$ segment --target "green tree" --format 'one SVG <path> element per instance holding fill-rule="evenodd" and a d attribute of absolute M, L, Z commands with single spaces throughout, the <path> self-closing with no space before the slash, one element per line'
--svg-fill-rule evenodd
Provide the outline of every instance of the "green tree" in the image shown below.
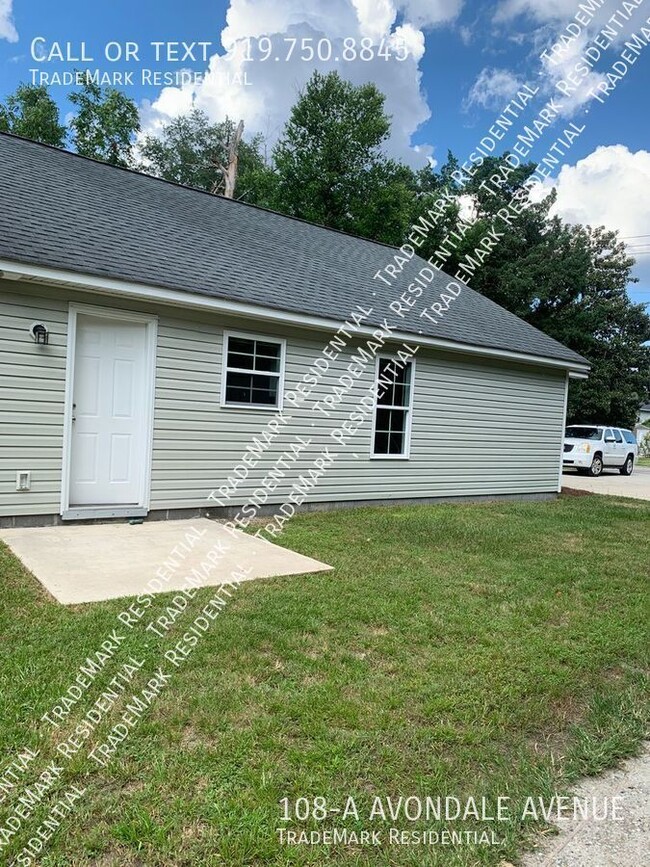
<path fill-rule="evenodd" d="M 298 99 L 273 154 L 278 178 L 274 205 L 286 213 L 334 228 L 394 243 L 400 243 L 408 225 L 414 199 L 414 176 L 407 167 L 388 160 L 381 148 L 390 133 L 390 119 L 384 111 L 385 98 L 372 83 L 356 86 L 344 80 L 335 72 L 325 75 L 315 71 Z"/>
<path fill-rule="evenodd" d="M 228 118 L 220 123 L 212 123 L 204 112 L 195 109 L 188 114 L 174 119 L 164 126 L 159 136 L 146 136 L 140 149 L 145 161 L 142 168 L 168 180 L 212 192 L 220 192 L 223 178 L 220 166 L 226 164 L 228 144 L 235 132 L 235 124 Z M 249 141 L 242 140 L 239 146 L 239 159 L 235 197 L 255 204 L 266 205 L 272 199 L 275 175 L 265 163 L 262 152 L 263 140 L 260 135 Z"/>
<path fill-rule="evenodd" d="M 588 380 L 572 382 L 569 395 L 568 417 L 571 422 L 606 422 L 628 426 L 634 425 L 638 406 L 647 398 L 650 370 L 650 319 L 643 306 L 634 304 L 627 293 L 634 263 L 616 233 L 605 229 L 566 224 L 559 217 L 550 215 L 556 198 L 554 190 L 540 202 L 531 202 L 516 216 L 505 222 L 498 214 L 521 191 L 535 164 L 522 165 L 510 174 L 499 189 L 485 182 L 508 166 L 505 155 L 487 160 L 466 186 L 455 191 L 470 196 L 473 202 L 475 222 L 464 234 L 445 268 L 453 273 L 472 255 L 490 227 L 496 229 L 501 236 L 498 243 L 468 281 L 475 289 L 587 358 L 593 366 Z"/>
<path fill-rule="evenodd" d="M 69 94 L 69 99 L 79 110 L 70 123 L 73 143 L 78 153 L 113 165 L 125 167 L 131 165 L 134 138 L 140 127 L 139 116 L 136 104 L 123 93 L 113 88 L 103 88 L 92 82 L 86 81 L 80 90 Z"/>
<path fill-rule="evenodd" d="M 576 272 L 584 288 L 576 298 L 573 312 L 569 307 L 554 315 L 552 326 L 549 317 L 539 319 L 539 327 L 566 343 L 588 358 L 593 366 L 589 379 L 573 383 L 569 393 L 568 417 L 570 421 L 605 422 L 634 427 L 639 407 L 650 395 L 650 319 L 643 304 L 633 304 L 627 292 L 628 283 L 637 281 L 630 275 L 634 262 L 616 233 L 601 227 L 596 228 L 576 226 L 571 228 L 575 247 L 587 260 L 584 266 Z"/>
<path fill-rule="evenodd" d="M 45 87 L 26 84 L 20 84 L 15 93 L 7 98 L 5 105 L 0 105 L 0 131 L 10 132 L 33 140 L 63 148 L 66 136 L 66 127 L 60 124 L 59 109 Z"/>

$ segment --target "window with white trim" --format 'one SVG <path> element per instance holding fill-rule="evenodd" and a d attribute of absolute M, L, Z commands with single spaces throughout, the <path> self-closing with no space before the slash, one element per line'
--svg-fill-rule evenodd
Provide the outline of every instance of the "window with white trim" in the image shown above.
<path fill-rule="evenodd" d="M 223 402 L 224 406 L 279 408 L 281 404 L 283 360 L 285 341 L 235 334 L 226 334 L 224 350 L 225 360 Z"/>
<path fill-rule="evenodd" d="M 410 446 L 410 431 L 412 407 L 413 362 L 400 363 L 399 361 L 387 358 L 379 358 L 377 372 L 377 395 L 376 399 L 372 451 L 373 456 L 388 457 L 408 457 Z"/>

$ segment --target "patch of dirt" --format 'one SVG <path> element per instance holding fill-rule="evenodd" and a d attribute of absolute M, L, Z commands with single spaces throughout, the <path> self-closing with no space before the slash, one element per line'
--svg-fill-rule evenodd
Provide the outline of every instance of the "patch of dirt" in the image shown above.
<path fill-rule="evenodd" d="M 592 492 L 580 489 L 576 489 L 562 486 L 560 497 L 576 497 L 595 496 Z"/>
<path fill-rule="evenodd" d="M 142 791 L 144 788 L 144 783 L 140 780 L 129 780 L 122 785 L 121 790 L 123 794 L 127 795 Z"/>
<path fill-rule="evenodd" d="M 181 746 L 185 749 L 190 750 L 200 748 L 212 747 L 214 745 L 214 741 L 212 738 L 203 736 L 199 731 L 198 733 L 192 725 L 187 725 L 183 730 L 180 741 Z"/>
<path fill-rule="evenodd" d="M 144 862 L 139 858 L 123 850 L 116 849 L 97 856 L 93 859 L 92 864 L 96 867 L 144 867 Z"/>
<path fill-rule="evenodd" d="M 568 533 L 564 533 L 562 534 L 558 534 L 554 540 L 556 547 L 560 547 L 566 550 L 576 551 L 580 551 L 584 550 L 584 540 L 582 536 L 578 534 Z"/>
<path fill-rule="evenodd" d="M 583 719 L 586 711 L 585 701 L 571 694 L 566 694 L 552 699 L 549 703 L 553 721 L 552 730 L 544 732 L 527 740 L 534 754 L 539 755 L 545 755 L 552 754 L 554 763 L 560 761 L 563 756 L 569 742 L 571 726 Z"/>

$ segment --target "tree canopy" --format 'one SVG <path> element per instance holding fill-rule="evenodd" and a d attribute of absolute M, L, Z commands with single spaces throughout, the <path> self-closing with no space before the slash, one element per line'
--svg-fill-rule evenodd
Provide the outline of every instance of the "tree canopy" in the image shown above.
<path fill-rule="evenodd" d="M 50 96 L 46 87 L 27 84 L 20 84 L 15 93 L 7 98 L 5 105 L 0 104 L 0 131 L 10 132 L 23 137 L 58 147 L 63 147 L 66 137 L 66 127 L 60 123 L 59 110 L 55 102 Z"/>
<path fill-rule="evenodd" d="M 286 213 L 334 228 L 368 236 L 378 240 L 393 241 L 406 230 L 414 193 L 412 172 L 405 166 L 388 159 L 381 148 L 390 134 L 391 121 L 384 109 L 385 98 L 372 83 L 354 87 L 335 72 L 325 75 L 315 71 L 291 111 L 289 119 L 273 152 L 273 160 L 277 178 L 275 206 Z"/>
<path fill-rule="evenodd" d="M 498 243 L 468 281 L 473 288 L 587 358 L 593 367 L 588 380 L 573 382 L 569 394 L 568 417 L 570 422 L 605 422 L 633 427 L 640 404 L 647 399 L 650 388 L 650 331 L 650 319 L 643 305 L 632 303 L 626 289 L 635 279 L 632 275 L 634 261 L 614 231 L 564 223 L 558 216 L 551 216 L 556 197 L 555 190 L 538 202 L 530 202 L 507 223 L 497 215 L 519 193 L 536 166 L 531 163 L 515 170 L 499 190 L 482 183 L 506 164 L 508 154 L 488 159 L 467 185 L 455 191 L 471 199 L 474 219 L 445 266 L 452 274 L 492 227 L 501 235 Z M 454 160 L 442 167 L 436 182 L 448 181 L 456 164 Z"/>
<path fill-rule="evenodd" d="M 235 132 L 235 123 L 228 118 L 220 123 L 212 123 L 205 112 L 195 109 L 186 115 L 173 119 L 163 126 L 159 135 L 146 135 L 140 147 L 144 169 L 168 180 L 211 192 L 221 192 L 223 185 L 223 173 L 220 167 L 227 162 L 228 145 Z M 270 189 L 273 185 L 273 173 L 266 164 L 262 152 L 263 139 L 258 136 L 249 141 L 242 140 L 239 147 L 239 159 L 235 198 L 262 204 L 268 200 Z"/>
<path fill-rule="evenodd" d="M 93 82 L 85 81 L 80 90 L 69 93 L 69 99 L 79 110 L 70 122 L 72 139 L 78 153 L 116 166 L 127 167 L 132 164 L 134 135 L 141 129 L 138 110 L 134 102 L 121 92 L 112 88 L 103 88 Z"/>

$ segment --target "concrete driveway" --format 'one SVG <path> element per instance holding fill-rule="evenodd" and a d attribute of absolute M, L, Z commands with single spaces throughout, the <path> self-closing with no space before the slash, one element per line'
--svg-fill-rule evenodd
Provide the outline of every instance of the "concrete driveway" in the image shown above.
<path fill-rule="evenodd" d="M 650 820 L 648 816 L 648 804 L 650 800 L 650 744 L 645 743 L 642 756 L 626 761 L 622 766 L 599 777 L 584 780 L 575 789 L 574 796 L 584 811 L 553 823 L 558 831 L 557 836 L 546 835 L 540 838 L 538 851 L 522 858 L 523 867 L 624 867 L 648 867 L 648 835 L 650 831 Z M 569 815 L 573 810 L 567 809 L 564 816 Z M 611 816 L 615 808 L 616 820 Z M 563 802 L 573 805 L 573 801 Z"/>
<path fill-rule="evenodd" d="M 650 500 L 650 468 L 644 467 L 636 467 L 632 475 L 627 477 L 622 475 L 616 470 L 605 470 L 602 475 L 596 478 L 580 475 L 574 470 L 563 473 L 562 480 L 562 487 L 578 489 L 600 494 L 620 496 L 646 500 Z"/>
<path fill-rule="evenodd" d="M 145 522 L 139 525 L 119 523 L 7 529 L 0 531 L 0 538 L 58 601 L 64 604 L 74 604 L 163 592 L 180 591 L 202 586 L 218 586 L 233 581 L 325 571 L 332 567 L 257 537 L 237 531 L 231 532 L 215 521 L 197 518 L 189 520 Z"/>

